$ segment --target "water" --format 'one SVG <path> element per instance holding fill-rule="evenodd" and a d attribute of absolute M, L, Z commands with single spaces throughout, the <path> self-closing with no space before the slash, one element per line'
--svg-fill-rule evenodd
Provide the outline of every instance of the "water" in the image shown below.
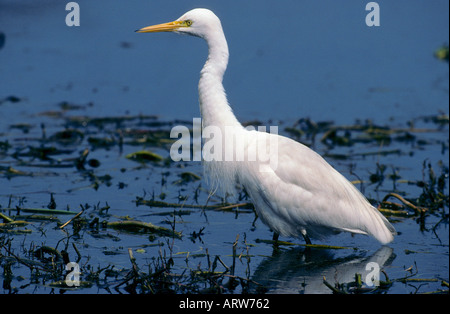
<path fill-rule="evenodd" d="M 81 27 L 66 27 L 65 22 L 65 2 L 46 0 L 41 6 L 25 0 L 19 7 L 14 0 L 1 2 L 0 24 L 7 41 L 2 50 L 2 75 L 1 94 L 18 94 L 27 99 L 29 110 L 48 108 L 56 102 L 66 100 L 77 103 L 95 103 L 90 112 L 95 115 L 150 112 L 170 119 L 189 119 L 198 115 L 197 98 L 198 73 L 206 56 L 206 48 L 202 40 L 166 34 L 138 34 L 133 31 L 147 25 L 175 19 L 190 8 L 206 6 L 214 10 L 222 19 L 230 50 L 230 63 L 224 82 L 230 101 L 237 115 L 243 119 L 285 119 L 294 116 L 336 120 L 352 123 L 356 118 L 369 117 L 383 121 L 393 116 L 408 119 L 412 113 L 427 111 L 447 110 L 446 101 L 448 94 L 448 69 L 430 55 L 448 39 L 448 3 L 444 1 L 429 3 L 422 1 L 379 2 L 381 13 L 381 26 L 368 28 L 365 23 L 365 2 L 351 1 L 337 4 L 331 1 L 266 3 L 251 1 L 235 4 L 195 1 L 183 4 L 160 1 L 144 3 L 138 1 L 99 3 L 80 1 Z"/>
<path fill-rule="evenodd" d="M 65 24 L 65 2 L 47 0 L 38 5 L 26 0 L 19 6 L 13 1 L 0 1 L 0 31 L 6 35 L 2 49 L 0 99 L 15 95 L 20 101 L 2 100 L 0 123 L 0 205 L 4 208 L 47 208 L 52 194 L 58 210 L 85 211 L 83 215 L 88 224 L 97 219 L 108 222 L 131 218 L 183 232 L 182 240 L 84 225 L 78 233 L 72 223 L 60 231 L 55 221 L 41 218 L 18 230 L 32 230 L 24 234 L 0 233 L 0 239 L 12 240 L 11 247 L 20 258 L 37 260 L 30 251 L 44 244 L 61 250 L 66 244 L 70 259 L 78 257 L 72 243 L 80 250 L 84 280 L 91 269 L 114 265 L 114 270 L 129 270 L 131 266 L 128 248 L 132 249 L 137 265 L 145 270 L 163 254 L 173 257 L 175 273 L 199 268 L 204 270 L 216 255 L 229 267 L 236 261 L 235 275 L 263 284 L 271 293 L 327 293 L 332 291 L 323 284 L 324 275 L 330 284 L 351 282 L 355 273 L 364 273 L 366 264 L 375 260 L 392 280 L 411 275 L 426 282 L 395 282 L 386 293 L 428 292 L 441 289 L 441 280 L 448 281 L 448 208 L 425 217 L 390 217 L 400 235 L 387 247 L 382 247 L 372 239 L 344 234 L 328 239 L 323 243 L 359 249 L 305 251 L 301 246 L 283 246 L 277 253 L 266 241 L 273 235 L 248 209 L 221 211 L 198 208 L 184 208 L 185 214 L 172 216 L 174 207 L 160 208 L 136 205 L 136 198 L 152 199 L 189 205 L 218 204 L 222 199 L 214 197 L 208 201 L 207 184 L 202 180 L 176 184 L 182 173 L 189 172 L 203 176 L 199 162 L 142 165 L 124 157 L 129 154 L 146 148 L 168 158 L 168 145 L 142 144 L 133 132 L 169 131 L 175 119 L 189 122 L 198 115 L 197 90 L 198 73 L 206 56 L 206 46 L 201 40 L 169 34 L 135 34 L 134 30 L 147 25 L 173 20 L 189 9 L 205 6 L 214 10 L 222 20 L 230 48 L 231 58 L 224 82 L 232 106 L 241 121 L 259 120 L 268 125 L 279 125 L 282 134 L 294 136 L 285 130 L 301 118 L 309 117 L 314 121 L 332 121 L 337 126 L 355 125 L 357 121 L 372 120 L 375 124 L 395 129 L 411 129 L 412 140 L 399 140 L 394 132 L 390 142 L 370 139 L 349 146 L 325 145 L 319 141 L 323 133 L 318 134 L 312 146 L 350 180 L 362 179 L 364 194 L 378 204 L 389 192 L 398 192 L 406 198 L 417 199 L 424 189 L 408 183 L 427 179 L 428 170 L 422 168 L 425 160 L 437 175 L 441 175 L 440 160 L 448 168 L 448 120 L 441 125 L 423 117 L 448 115 L 448 65 L 433 57 L 433 52 L 448 39 L 448 2 L 400 1 L 393 2 L 378 1 L 381 9 L 381 27 L 370 28 L 365 25 L 365 3 L 353 0 L 338 4 L 332 1 L 309 2 L 287 1 L 276 4 L 247 1 L 243 4 L 194 1 L 186 4 L 158 1 L 143 3 L 139 1 L 79 2 L 81 10 L 81 26 L 68 28 Z M 9 258 L 0 262 L 4 269 L 11 262 L 13 278 L 2 275 L 4 293 L 17 292 L 48 293 L 55 289 L 48 284 L 56 279 L 33 281 L 29 268 Z M 120 283 L 121 274 L 116 280 L 101 273 L 106 283 L 68 292 L 107 293 Z M 78 169 L 72 163 L 85 149 L 89 149 L 88 160 L 98 160 L 101 166 Z M 386 166 L 385 179 L 380 186 L 368 183 L 378 164 Z M 29 151 L 42 145 L 60 150 L 46 160 Z M 64 141 L 54 136 L 67 128 L 81 132 L 82 137 Z M 92 123 L 91 118 L 116 117 L 115 121 Z M 74 215 L 56 215 L 62 224 Z M 237 237 L 236 253 L 243 257 L 233 259 L 232 249 Z M 353 140 L 364 133 L 350 131 Z M 5 215 L 16 216 L 17 211 L 2 211 Z M 77 107 L 60 106 L 64 100 Z M 110 144 L 101 144 L 97 140 L 111 140 Z M 394 173 L 401 177 L 396 180 L 388 177 Z M 298 239 L 282 239 L 300 244 Z M 448 201 L 448 181 L 446 177 L 446 193 Z M 218 272 L 226 268 L 219 263 Z M 243 288 L 239 286 L 233 292 L 241 292 Z"/>

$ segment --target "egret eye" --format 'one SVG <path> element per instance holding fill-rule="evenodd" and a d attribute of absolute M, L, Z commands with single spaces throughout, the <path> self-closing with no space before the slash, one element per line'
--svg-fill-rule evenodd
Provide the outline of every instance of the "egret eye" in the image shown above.
<path fill-rule="evenodd" d="M 185 22 L 184 22 L 187 27 L 188 25 L 188 27 L 192 25 L 193 22 L 190 20 L 185 20 Z"/>

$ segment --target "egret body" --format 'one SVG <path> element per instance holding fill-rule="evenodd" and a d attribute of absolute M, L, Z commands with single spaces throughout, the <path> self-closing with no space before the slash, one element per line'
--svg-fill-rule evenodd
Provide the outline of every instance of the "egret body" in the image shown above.
<path fill-rule="evenodd" d="M 243 161 L 208 160 L 204 165 L 207 175 L 226 192 L 232 192 L 237 183 L 244 187 L 253 202 L 259 218 L 274 231 L 275 235 L 302 237 L 310 244 L 309 237 L 320 238 L 343 231 L 372 236 L 384 244 L 392 241 L 396 233 L 394 228 L 380 212 L 369 203 L 359 190 L 315 152 L 302 144 L 286 137 L 275 134 L 246 129 L 237 120 L 227 100 L 222 81 L 228 62 L 229 54 L 228 47 L 219 18 L 208 9 L 194 9 L 172 22 L 145 27 L 136 31 L 141 33 L 150 32 L 172 32 L 191 35 L 202 38 L 207 42 L 209 51 L 207 60 L 200 73 L 198 88 L 203 131 L 209 127 L 214 127 L 225 135 L 241 140 L 244 157 Z M 276 142 L 276 150 L 268 152 L 270 158 L 253 160 L 249 157 L 258 151 L 257 147 L 268 147 Z M 222 156 L 236 148 L 236 143 L 232 141 L 221 141 Z M 275 165 L 270 160 L 277 160 Z"/>

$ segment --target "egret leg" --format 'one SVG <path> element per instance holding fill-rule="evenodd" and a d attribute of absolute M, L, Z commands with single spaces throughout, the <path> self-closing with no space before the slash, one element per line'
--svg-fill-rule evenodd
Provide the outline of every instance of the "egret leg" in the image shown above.
<path fill-rule="evenodd" d="M 273 242 L 272 247 L 273 251 L 272 252 L 272 256 L 276 256 L 279 252 L 279 247 L 278 243 L 279 233 L 275 232 L 273 234 L 272 240 Z"/>
<path fill-rule="evenodd" d="M 301 233 L 306 243 L 306 244 L 311 245 L 312 243 L 308 235 L 307 236 L 306 230 L 302 230 Z"/>
<path fill-rule="evenodd" d="M 275 242 L 273 243 L 276 243 L 278 242 L 279 234 L 280 233 L 275 232 L 273 234 L 273 238 L 271 239 Z"/>
<path fill-rule="evenodd" d="M 306 244 L 311 245 L 312 243 L 310 239 L 307 235 L 305 235 L 303 236 L 306 243 Z"/>

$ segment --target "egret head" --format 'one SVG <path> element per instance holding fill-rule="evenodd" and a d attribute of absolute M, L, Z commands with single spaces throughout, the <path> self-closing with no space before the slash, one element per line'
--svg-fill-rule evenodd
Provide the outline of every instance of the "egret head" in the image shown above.
<path fill-rule="evenodd" d="M 175 21 L 146 27 L 140 29 L 136 31 L 140 33 L 153 32 L 172 32 L 191 35 L 207 39 L 210 34 L 214 33 L 218 30 L 222 31 L 220 20 L 213 12 L 207 9 L 198 8 L 187 12 Z"/>

